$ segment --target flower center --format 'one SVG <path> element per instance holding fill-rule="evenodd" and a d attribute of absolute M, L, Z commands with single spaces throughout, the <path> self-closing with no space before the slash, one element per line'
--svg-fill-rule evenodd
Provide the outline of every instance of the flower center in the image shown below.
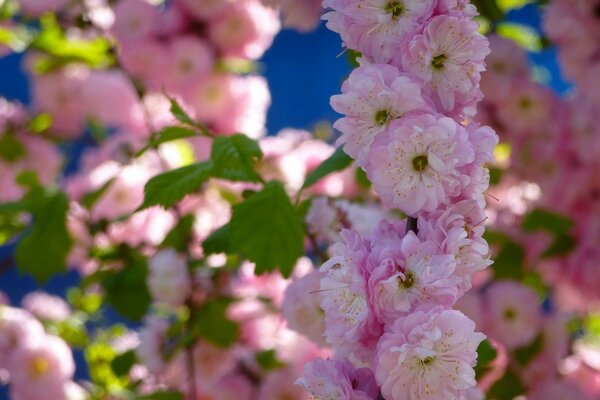
<path fill-rule="evenodd" d="M 427 168 L 428 164 L 428 160 L 427 155 L 418 155 L 420 156 L 416 156 L 412 161 L 412 164 L 415 171 L 421 172 L 423 171 Z"/>
<path fill-rule="evenodd" d="M 404 4 L 400 1 L 391 1 L 385 6 L 385 10 L 388 14 L 392 14 L 392 18 L 397 19 L 401 17 L 405 10 L 405 8 Z"/>
<path fill-rule="evenodd" d="M 503 315 L 506 320 L 511 321 L 515 319 L 517 313 L 516 312 L 513 308 L 507 308 L 504 312 L 504 314 Z"/>
<path fill-rule="evenodd" d="M 527 97 L 525 97 L 520 99 L 518 104 L 520 109 L 526 110 L 530 109 L 533 103 L 531 99 Z"/>
<path fill-rule="evenodd" d="M 434 360 L 434 357 L 429 356 L 425 358 L 420 360 L 421 365 L 424 366 L 430 365 Z"/>
<path fill-rule="evenodd" d="M 374 119 L 376 123 L 377 124 L 381 126 L 387 123 L 390 119 L 390 115 L 388 111 L 384 109 L 385 110 L 379 110 L 375 115 Z"/>
<path fill-rule="evenodd" d="M 31 375 L 35 377 L 39 377 L 43 375 L 48 371 L 49 367 L 47 360 L 42 357 L 36 357 L 31 361 L 30 368 Z"/>
<path fill-rule="evenodd" d="M 398 277 L 398 283 L 399 287 L 402 287 L 406 289 L 410 289 L 414 284 L 414 276 L 412 272 L 408 271 L 404 274 L 404 278 L 400 277 Z"/>
<path fill-rule="evenodd" d="M 444 54 L 439 54 L 441 55 L 434 56 L 432 59 L 431 64 L 432 68 L 436 70 L 440 70 L 444 68 L 444 64 L 448 57 Z"/>

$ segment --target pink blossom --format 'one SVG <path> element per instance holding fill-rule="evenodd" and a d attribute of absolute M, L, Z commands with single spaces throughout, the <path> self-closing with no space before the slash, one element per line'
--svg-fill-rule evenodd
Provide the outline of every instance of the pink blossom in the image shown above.
<path fill-rule="evenodd" d="M 587 400 L 589 397 L 580 389 L 576 385 L 563 381 L 556 381 L 552 382 L 549 382 L 535 391 L 527 398 L 533 400 L 563 400 L 568 399 Z"/>
<path fill-rule="evenodd" d="M 27 311 L 21 309 L 4 306 L 0 306 L 0 368 L 8 368 L 10 356 L 16 349 L 23 347 L 33 347 L 38 345 L 45 337 L 44 329 L 40 322 L 36 319 Z"/>
<path fill-rule="evenodd" d="M 157 7 L 152 5 L 144 0 L 120 0 L 114 8 L 115 21 L 112 27 L 112 31 L 119 41 L 123 42 L 143 39 L 147 38 L 155 32 L 160 16 Z"/>
<path fill-rule="evenodd" d="M 227 56 L 233 56 L 251 59 L 258 59 L 272 43 L 274 37 L 280 29 L 280 24 L 277 12 L 265 6 L 258 0 L 244 0 L 235 2 L 223 14 L 211 21 L 208 30 L 209 36 L 223 54 Z"/>
<path fill-rule="evenodd" d="M 412 40 L 407 51 L 402 54 L 402 65 L 406 71 L 416 75 L 423 80 L 439 110 L 449 115 L 457 116 L 462 114 L 471 115 L 475 113 L 475 105 L 482 96 L 479 88 L 480 74 L 485 68 L 484 58 L 489 54 L 488 40 L 478 32 L 478 24 L 470 19 L 445 16 L 436 16 L 428 24 L 423 33 Z"/>
<path fill-rule="evenodd" d="M 401 74 L 397 68 L 391 65 L 381 64 L 370 65 L 364 62 L 360 66 L 353 70 L 349 77 L 342 86 L 342 94 L 331 97 L 331 104 L 334 110 L 346 116 L 337 121 L 333 126 L 344 134 L 338 139 L 337 144 L 344 144 L 344 149 L 347 154 L 354 158 L 359 166 L 364 166 L 372 143 L 378 134 L 385 131 L 393 120 L 403 117 L 406 113 L 416 110 L 428 111 L 430 107 L 426 106 L 426 100 L 422 97 L 419 83 L 412 77 Z"/>
<path fill-rule="evenodd" d="M 392 123 L 387 134 L 379 137 L 373 144 L 366 172 L 373 183 L 375 191 L 380 194 L 385 205 L 391 208 L 397 208 L 410 216 L 422 211 L 433 211 L 457 196 L 470 180 L 469 176 L 459 169 L 474 161 L 474 149 L 469 141 L 466 129 L 450 118 L 425 114 L 402 119 Z"/>
<path fill-rule="evenodd" d="M 186 260 L 184 256 L 177 254 L 173 249 L 166 249 L 158 252 L 150 259 L 149 264 L 148 287 L 155 301 L 176 307 L 182 305 L 190 295 L 192 290 L 190 278 L 190 274 Z"/>
<path fill-rule="evenodd" d="M 223 13 L 238 0 L 176 0 L 175 4 L 179 5 L 193 17 L 202 21 L 206 21 L 214 19 Z"/>
<path fill-rule="evenodd" d="M 75 371 L 75 367 L 70 348 L 63 340 L 55 336 L 47 336 L 35 345 L 30 343 L 16 348 L 10 357 L 9 368 L 11 375 L 11 389 L 16 393 L 18 398 L 33 400 L 41 400 L 50 398 L 59 400 L 66 399 L 64 391 L 66 382 L 71 379 Z"/>
<path fill-rule="evenodd" d="M 167 45 L 152 39 L 147 39 L 138 41 L 121 43 L 119 49 L 118 55 L 124 69 L 140 80 L 149 89 L 158 91 L 163 89 L 164 83 L 166 77 L 164 73 L 169 68 L 169 52 L 166 47 Z"/>
<path fill-rule="evenodd" d="M 458 17 L 474 17 L 479 14 L 475 5 L 469 0 L 439 0 L 435 10 L 434 15 L 450 15 Z"/>
<path fill-rule="evenodd" d="M 264 77 L 253 75 L 248 76 L 235 76 L 233 79 L 233 84 L 231 93 L 232 101 L 230 108 L 215 121 L 214 127 L 217 132 L 225 134 L 232 134 L 241 132 L 255 139 L 263 136 L 265 132 L 266 115 L 267 110 L 271 103 L 271 98 L 267 83 Z"/>
<path fill-rule="evenodd" d="M 384 323 L 389 324 L 412 311 L 419 305 L 423 303 L 451 306 L 457 299 L 460 280 L 453 276 L 456 265 L 453 256 L 448 254 L 438 254 L 438 245 L 433 242 L 421 242 L 412 231 L 401 239 L 400 245 L 390 257 L 375 259 L 369 258 L 374 268 L 369 278 L 370 299 L 379 319 Z M 376 232 L 374 241 L 378 241 Z"/>
<path fill-rule="evenodd" d="M 68 1 L 66 0 L 42 0 L 44 1 L 36 0 L 18 0 L 17 2 L 19 6 L 22 13 L 28 16 L 33 17 L 38 17 L 48 12 L 58 12 L 67 5 Z"/>
<path fill-rule="evenodd" d="M 478 345 L 486 337 L 482 334 L 474 331 L 475 324 L 458 311 L 435 308 L 429 311 L 417 311 L 398 321 L 392 326 L 391 330 L 383 335 L 378 345 L 375 369 L 375 374 L 378 383 L 382 385 L 382 394 L 386 400 L 421 399 L 426 400 L 445 400 L 449 399 L 466 400 L 466 391 L 476 386 L 474 367 L 476 363 Z"/>
<path fill-rule="evenodd" d="M 22 301 L 23 308 L 30 312 L 38 318 L 47 321 L 61 321 L 67 319 L 71 314 L 70 306 L 61 298 L 41 291 L 35 291 L 37 292 L 32 292 L 26 295 Z"/>
<path fill-rule="evenodd" d="M 139 333 L 140 344 L 135 350 L 136 355 L 143 365 L 145 365 L 150 372 L 154 374 L 158 374 L 165 369 L 165 360 L 163 343 L 166 339 L 168 329 L 170 325 L 168 320 L 155 317 L 148 317 L 145 321 L 144 326 Z"/>
<path fill-rule="evenodd" d="M 472 200 L 464 200 L 456 203 L 445 210 L 441 209 L 430 214 L 428 218 L 419 220 L 420 234 L 438 244 L 442 253 L 452 254 L 456 261 L 456 276 L 460 278 L 461 286 L 461 294 L 471 287 L 470 277 L 474 272 L 483 270 L 492 263 L 489 257 L 489 248 L 487 242 L 483 239 L 486 217 L 485 212 L 478 203 Z"/>
<path fill-rule="evenodd" d="M 488 288 L 485 294 L 485 307 L 487 320 L 485 330 L 490 337 L 506 345 L 510 350 L 527 345 L 534 340 L 540 330 L 542 321 L 540 307 L 540 303 L 537 293 L 532 289 L 514 281 L 497 281 Z"/>
<path fill-rule="evenodd" d="M 328 360 L 317 359 L 305 365 L 304 370 L 304 376 L 297 380 L 297 384 L 304 386 L 316 399 L 322 399 L 372 400 L 377 398 L 379 391 L 372 371 L 367 368 L 361 368 L 357 369 L 346 359 Z"/>
<path fill-rule="evenodd" d="M 260 386 L 257 399 L 264 400 L 277 400 L 284 399 L 305 400 L 309 400 L 310 398 L 303 388 L 294 384 L 294 381 L 297 377 L 295 370 L 285 369 L 279 371 L 275 371 L 268 374 L 263 381 Z"/>
<path fill-rule="evenodd" d="M 280 4 L 280 11 L 282 15 L 283 27 L 295 29 L 299 31 L 306 32 L 314 30 L 319 24 L 322 11 L 322 0 L 304 0 L 300 1 L 294 0 L 279 0 Z"/>
<path fill-rule="evenodd" d="M 316 343 L 324 347 L 326 344 L 324 337 L 325 326 L 323 313 L 321 307 L 320 281 L 323 276 L 321 272 L 315 270 L 300 278 L 293 280 L 286 290 L 282 307 L 282 313 L 287 322 L 287 327 L 300 333 L 306 336 Z"/>
<path fill-rule="evenodd" d="M 323 16 L 329 29 L 340 34 L 346 47 L 360 52 L 368 59 L 378 63 L 386 63 L 391 61 L 398 49 L 402 47 L 415 34 L 420 32 L 426 19 L 430 17 L 433 11 L 434 0 L 389 1 L 385 0 L 324 0 L 323 7 L 333 9 Z"/>
<path fill-rule="evenodd" d="M 356 231 L 343 230 L 342 235 L 344 242 L 339 242 L 333 245 L 332 250 L 334 256 L 319 268 L 326 275 L 321 281 L 321 290 L 323 298 L 321 305 L 325 313 L 326 333 L 327 342 L 354 362 L 369 364 L 373 355 L 374 347 L 382 331 L 382 326 L 377 321 L 368 301 L 366 274 L 367 270 L 368 242 L 360 237 Z"/>
<path fill-rule="evenodd" d="M 213 51 L 207 42 L 200 38 L 190 35 L 181 35 L 175 37 L 169 44 L 166 57 L 169 61 L 166 71 L 163 72 L 166 86 L 166 90 L 177 93 L 185 90 L 191 82 L 212 73 L 214 61 L 214 56 Z"/>

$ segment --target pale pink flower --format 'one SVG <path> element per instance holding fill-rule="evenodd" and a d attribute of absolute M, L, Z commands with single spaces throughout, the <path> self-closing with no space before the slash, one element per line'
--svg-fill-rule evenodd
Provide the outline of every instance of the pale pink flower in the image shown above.
<path fill-rule="evenodd" d="M 329 360 L 317 359 L 305 365 L 304 370 L 304 376 L 296 381 L 298 385 L 302 386 L 308 391 L 317 399 L 371 400 L 377 399 L 379 392 L 373 373 L 369 368 L 357 368 L 345 358 L 337 360 Z"/>
<path fill-rule="evenodd" d="M 280 22 L 276 11 L 263 5 L 259 0 L 245 0 L 234 2 L 225 12 L 210 22 L 208 29 L 208 34 L 212 41 L 224 55 L 253 59 L 258 59 L 272 43 L 274 37 L 280 29 Z"/>
<path fill-rule="evenodd" d="M 47 321 L 61 321 L 67 319 L 71 314 L 71 307 L 63 299 L 57 296 L 54 296 L 44 292 L 37 291 L 27 294 L 22 301 L 22 307 L 40 319 Z"/>
<path fill-rule="evenodd" d="M 474 17 L 479 14 L 474 4 L 472 4 L 470 0 L 438 0 L 438 3 L 434 12 L 434 15 L 450 15 L 458 17 Z"/>
<path fill-rule="evenodd" d="M 159 91 L 164 88 L 167 77 L 164 72 L 170 69 L 169 51 L 167 45 L 156 40 L 150 39 L 147 39 L 138 41 L 122 43 L 119 48 L 118 55 L 124 69 L 140 80 L 149 89 Z"/>
<path fill-rule="evenodd" d="M 214 61 L 214 56 L 213 51 L 207 42 L 200 38 L 190 35 L 181 35 L 175 37 L 169 44 L 167 51 L 168 68 L 163 72 L 167 91 L 180 92 L 186 89 L 190 83 L 212 73 Z"/>
<path fill-rule="evenodd" d="M 489 287 L 485 293 L 486 324 L 485 329 L 490 337 L 506 345 L 509 350 L 524 346 L 532 342 L 540 331 L 542 322 L 539 297 L 534 290 L 515 281 L 497 281 Z"/>
<path fill-rule="evenodd" d="M 16 393 L 18 398 L 32 400 L 43 400 L 51 398 L 59 400 L 66 399 L 64 391 L 65 385 L 73 376 L 75 369 L 75 364 L 69 347 L 61 338 L 48 335 L 35 345 L 30 343 L 16 348 L 11 355 L 8 368 L 11 375 L 11 389 Z"/>
<path fill-rule="evenodd" d="M 346 47 L 360 52 L 368 59 L 378 63 L 387 63 L 393 59 L 395 53 L 400 48 L 416 34 L 421 32 L 423 24 L 432 14 L 435 1 L 431 0 L 410 0 L 400 1 L 378 0 L 324 0 L 323 7 L 333 9 L 323 16 L 329 29 L 340 34 Z"/>
<path fill-rule="evenodd" d="M 569 399 L 586 400 L 590 398 L 579 388 L 573 384 L 560 379 L 559 381 L 551 381 L 534 391 L 528 398 L 532 400 L 571 400 Z"/>
<path fill-rule="evenodd" d="M 311 399 L 302 387 L 295 385 L 294 382 L 297 377 L 297 373 L 289 368 L 269 373 L 262 382 L 260 386 L 257 399 L 264 400 L 278 400 L 282 399 L 307 400 Z"/>
<path fill-rule="evenodd" d="M 225 12 L 230 7 L 238 0 L 176 0 L 175 4 L 179 5 L 192 16 L 197 19 L 204 21 L 209 21 Z"/>
<path fill-rule="evenodd" d="M 327 342 L 355 363 L 370 364 L 376 342 L 381 334 L 382 328 L 381 324 L 377 321 L 368 301 L 367 284 L 367 260 L 369 245 L 356 231 L 344 230 L 341 234 L 345 242 L 338 242 L 332 246 L 333 257 L 321 266 L 320 270 L 325 273 L 325 277 L 321 280 L 321 291 L 323 298 L 321 305 L 325 313 L 326 334 Z"/>
<path fill-rule="evenodd" d="M 136 356 L 147 369 L 153 374 L 160 374 L 165 368 L 164 343 L 167 337 L 167 332 L 170 326 L 169 321 L 152 316 L 145 319 L 144 327 L 139 331 L 139 345 L 135 350 Z"/>
<path fill-rule="evenodd" d="M 234 76 L 232 80 L 231 93 L 231 97 L 232 101 L 223 114 L 219 115 L 214 124 L 214 129 L 219 133 L 226 134 L 243 133 L 255 139 L 261 137 L 265 134 L 266 112 L 271 103 L 271 98 L 266 79 L 264 77 L 256 75 L 250 75 L 248 76 Z"/>
<path fill-rule="evenodd" d="M 460 278 L 461 289 L 460 294 L 471 288 L 471 275 L 488 267 L 492 262 L 489 257 L 489 247 L 483 236 L 487 218 L 484 211 L 478 203 L 472 200 L 462 200 L 445 209 L 438 210 L 430 214 L 427 219 L 419 219 L 419 234 L 438 244 L 442 253 L 452 254 L 456 261 L 456 268 L 455 275 Z"/>
<path fill-rule="evenodd" d="M 475 106 L 482 96 L 479 89 L 480 73 L 485 70 L 484 58 L 489 54 L 488 40 L 478 32 L 478 24 L 467 18 L 458 18 L 446 16 L 437 16 L 430 21 L 422 34 L 414 38 L 409 46 L 408 51 L 402 53 L 402 65 L 406 71 L 416 75 L 423 80 L 439 110 L 449 115 L 457 116 L 462 114 L 471 115 L 475 114 Z"/>
<path fill-rule="evenodd" d="M 334 127 L 344 134 L 338 139 L 337 144 L 344 144 L 344 149 L 346 153 L 356 160 L 357 165 L 364 166 L 372 143 L 378 134 L 385 131 L 393 120 L 403 117 L 406 113 L 417 110 L 426 111 L 430 110 L 421 94 L 420 83 L 411 77 L 401 74 L 397 68 L 391 65 L 381 64 L 369 65 L 363 61 L 361 66 L 353 70 L 348 79 L 343 83 L 341 95 L 336 95 L 331 98 L 331 104 L 335 111 L 345 116 L 335 122 Z"/>
<path fill-rule="evenodd" d="M 72 65 L 58 71 L 42 75 L 33 75 L 32 84 L 32 94 L 34 107 L 37 111 L 51 113 L 52 119 L 51 133 L 57 136 L 71 138 L 79 136 L 83 131 L 83 125 L 85 120 L 86 104 L 84 93 L 85 85 L 89 72 L 85 67 Z"/>
<path fill-rule="evenodd" d="M 296 331 L 311 339 L 315 343 L 324 347 L 326 344 L 324 337 L 325 325 L 323 312 L 320 305 L 321 301 L 320 286 L 320 281 L 324 274 L 316 270 L 300 278 L 293 280 L 286 290 L 284 300 L 282 306 L 282 315 L 286 319 L 288 328 Z"/>
<path fill-rule="evenodd" d="M 375 369 L 376 380 L 382 387 L 382 394 L 386 400 L 418 399 L 423 400 L 467 400 L 467 391 L 476 385 L 474 367 L 476 363 L 478 345 L 486 336 L 474 331 L 475 324 L 458 311 L 435 308 L 429 311 L 417 311 L 404 318 L 397 321 L 388 332 L 383 335 L 378 345 Z"/>
<path fill-rule="evenodd" d="M 58 12 L 67 5 L 68 1 L 66 0 L 18 0 L 17 2 L 19 6 L 22 13 L 28 16 L 33 17 L 37 17 L 41 16 L 45 13 L 50 12 Z"/>
<path fill-rule="evenodd" d="M 317 28 L 319 24 L 322 11 L 322 0 L 304 0 L 300 1 L 296 0 L 280 0 L 280 11 L 282 15 L 283 27 L 295 29 L 299 31 L 306 32 L 311 31 Z"/>
<path fill-rule="evenodd" d="M 391 208 L 397 208 L 411 216 L 421 211 L 433 211 L 457 196 L 470 181 L 470 177 L 459 169 L 474 160 L 474 148 L 468 140 L 468 134 L 465 128 L 450 118 L 425 114 L 417 116 L 408 117 L 392 123 L 387 133 L 377 138 L 373 144 L 366 172 L 373 183 L 374 190 L 382 197 L 383 204 Z"/>
<path fill-rule="evenodd" d="M 546 129 L 552 123 L 555 109 L 556 97 L 550 89 L 529 81 L 526 79 L 513 81 L 505 97 L 501 99 L 498 105 L 498 111 L 497 116 L 504 127 L 511 135 L 520 136 Z"/>
<path fill-rule="evenodd" d="M 527 79 L 529 75 L 529 67 L 526 50 L 517 45 L 514 41 L 495 35 L 488 36 L 491 52 L 486 59 L 487 69 L 482 75 L 481 84 L 482 91 L 485 96 L 485 102 L 493 101 L 497 101 L 503 97 L 510 94 L 510 85 L 507 85 L 507 81 Z"/>
<path fill-rule="evenodd" d="M 144 0 L 120 0 L 114 8 L 115 21 L 112 27 L 112 31 L 119 41 L 123 42 L 130 41 L 136 41 L 147 38 L 153 34 L 157 27 L 160 16 L 159 12 L 156 6 L 152 5 Z"/>
<path fill-rule="evenodd" d="M 238 359 L 238 352 L 235 348 L 224 349 L 218 348 L 202 340 L 197 343 L 193 349 L 193 357 L 195 368 L 195 374 L 194 378 L 198 387 L 209 387 L 220 379 L 231 373 L 235 369 Z"/>
<path fill-rule="evenodd" d="M 149 261 L 148 287 L 155 301 L 176 307 L 182 305 L 190 295 L 192 289 L 189 268 L 186 261 L 185 256 L 178 254 L 174 249 L 167 249 L 157 252 Z"/>
<path fill-rule="evenodd" d="M 18 348 L 35 346 L 45 338 L 44 328 L 39 321 L 27 311 L 21 309 L 4 306 L 0 306 L 0 368 L 8 368 L 10 355 Z"/>
<path fill-rule="evenodd" d="M 424 303 L 451 306 L 457 299 L 460 280 L 453 275 L 456 266 L 454 258 L 451 254 L 439 254 L 438 245 L 434 242 L 421 242 L 412 231 L 402 238 L 398 248 L 388 257 L 374 259 L 372 256 L 369 260 L 373 267 L 368 283 L 370 291 L 370 301 L 379 319 L 386 324 L 390 324 L 414 310 L 417 306 Z M 376 244 L 379 240 L 376 232 L 373 240 Z"/>

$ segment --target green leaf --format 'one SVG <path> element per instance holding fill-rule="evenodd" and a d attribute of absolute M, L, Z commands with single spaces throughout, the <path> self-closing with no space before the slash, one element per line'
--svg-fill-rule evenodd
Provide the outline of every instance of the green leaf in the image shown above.
<path fill-rule="evenodd" d="M 353 159 L 345 153 L 340 146 L 328 159 L 324 161 L 315 169 L 310 173 L 303 184 L 302 189 L 305 189 L 313 185 L 326 176 L 334 172 L 340 171 L 346 168 L 352 164 Z"/>
<path fill-rule="evenodd" d="M 28 130 L 34 133 L 41 133 L 47 131 L 51 127 L 53 119 L 51 115 L 47 113 L 41 113 L 32 118 L 29 122 L 28 126 Z"/>
<path fill-rule="evenodd" d="M 232 299 L 223 298 L 220 298 L 204 303 L 194 316 L 193 329 L 195 333 L 217 347 L 226 348 L 232 345 L 238 339 L 240 332 L 240 328 L 238 324 L 228 319 L 226 315 L 227 307 L 232 303 Z"/>
<path fill-rule="evenodd" d="M 543 334 L 539 334 L 532 342 L 525 346 L 517 349 L 514 352 L 514 356 L 518 363 L 523 366 L 528 364 L 543 348 L 544 344 L 544 338 Z"/>
<path fill-rule="evenodd" d="M 160 205 L 165 208 L 169 208 L 189 194 L 193 193 L 199 190 L 202 184 L 210 178 L 212 169 L 212 162 L 204 162 L 189 165 L 158 175 L 149 180 L 144 189 L 145 194 L 143 203 L 139 210 L 143 209 L 156 205 Z"/>
<path fill-rule="evenodd" d="M 171 126 L 162 129 L 158 134 L 158 137 L 152 141 L 152 146 L 158 146 L 161 144 L 172 141 L 197 136 L 197 132 L 193 130 L 187 128 L 175 126 Z"/>
<path fill-rule="evenodd" d="M 145 395 L 141 395 L 133 398 L 133 400 L 183 400 L 184 398 L 182 394 L 178 392 L 172 391 L 159 391 L 151 394 Z"/>
<path fill-rule="evenodd" d="M 19 233 L 22 232 L 25 227 L 24 222 L 15 215 L 6 215 L 0 214 L 0 246 L 4 245 L 5 243 Z"/>
<path fill-rule="evenodd" d="M 558 234 L 563 234 L 569 231 L 573 227 L 574 223 L 571 219 L 565 216 L 549 210 L 538 208 L 527 214 L 523 221 L 522 226 L 523 229 L 528 232 L 541 231 L 546 231 Z"/>
<path fill-rule="evenodd" d="M 562 234 L 556 236 L 552 244 L 542 253 L 541 258 L 549 258 L 563 256 L 569 253 L 575 249 L 577 245 L 577 241 L 571 236 L 566 234 Z"/>
<path fill-rule="evenodd" d="M 31 44 L 31 48 L 41 51 L 53 57 L 44 59 L 35 67 L 38 72 L 48 72 L 61 66 L 71 62 L 84 63 L 93 68 L 103 68 L 112 65 L 114 60 L 111 50 L 111 45 L 107 38 L 100 36 L 91 39 L 87 39 L 67 37 L 57 21 L 54 15 L 48 14 L 41 19 L 41 31 Z"/>
<path fill-rule="evenodd" d="M 542 50 L 543 44 L 541 38 L 537 31 L 530 26 L 512 22 L 503 22 L 498 25 L 497 30 L 498 35 L 511 40 L 520 46 L 530 51 L 535 52 Z"/>
<path fill-rule="evenodd" d="M 258 365 L 265 371 L 270 371 L 283 368 L 287 365 L 282 362 L 277 358 L 277 354 L 275 350 L 267 350 L 261 351 L 256 353 L 255 358 Z"/>
<path fill-rule="evenodd" d="M 498 6 L 495 0 L 489 1 L 491 0 L 473 0 L 472 2 L 477 8 L 480 14 L 485 17 L 494 22 L 504 19 L 505 14 Z"/>
<path fill-rule="evenodd" d="M 116 376 L 123 376 L 128 374 L 132 367 L 136 362 L 136 356 L 134 350 L 130 350 L 120 354 L 113 359 L 111 363 L 111 367 Z"/>
<path fill-rule="evenodd" d="M 120 270 L 106 276 L 102 283 L 106 293 L 106 300 L 118 313 L 134 321 L 140 321 L 145 314 L 152 300 L 146 284 L 148 269 L 145 260 L 140 259 L 126 262 L 125 266 Z"/>
<path fill-rule="evenodd" d="M 221 227 L 215 231 L 203 241 L 202 246 L 204 250 L 204 254 L 207 255 L 223 253 L 231 253 L 230 243 L 231 237 L 230 227 L 229 223 Z"/>
<path fill-rule="evenodd" d="M 55 192 L 51 194 L 45 192 L 43 200 L 31 203 L 33 216 L 33 227 L 21 240 L 16 249 L 16 262 L 20 271 L 32 275 L 39 283 L 44 283 L 55 274 L 66 271 L 67 263 L 67 257 L 72 245 L 72 240 L 69 234 L 66 223 L 66 216 L 69 205 L 69 198 L 63 192 Z"/>
<path fill-rule="evenodd" d="M 494 259 L 493 269 L 495 278 L 498 279 L 511 279 L 520 280 L 522 277 L 524 272 L 525 252 L 522 246 L 511 240 L 505 243 L 498 254 Z"/>
<path fill-rule="evenodd" d="M 488 400 L 512 400 L 516 397 L 524 393 L 525 391 L 523 384 L 517 375 L 513 372 L 509 370 L 505 374 L 504 376 L 494 383 L 490 389 L 488 396 Z"/>
<path fill-rule="evenodd" d="M 365 171 L 361 168 L 356 168 L 355 176 L 357 181 L 358 185 L 366 189 L 369 189 L 372 185 L 372 184 L 368 178 Z"/>
<path fill-rule="evenodd" d="M 498 4 L 499 8 L 505 11 L 512 9 L 522 8 L 524 6 L 531 3 L 535 2 L 535 0 L 498 0 Z"/>
<path fill-rule="evenodd" d="M 16 175 L 15 181 L 18 185 L 29 190 L 30 191 L 41 187 L 41 185 L 37 172 L 32 170 L 23 170 Z"/>
<path fill-rule="evenodd" d="M 102 197 L 110 187 L 114 181 L 114 179 L 111 179 L 104 183 L 101 187 L 94 191 L 86 193 L 82 198 L 81 203 L 87 210 L 91 210 L 94 206 Z"/>
<path fill-rule="evenodd" d="M 173 98 L 168 96 L 170 103 L 170 111 L 173 116 L 180 122 L 187 126 L 197 127 L 198 123 L 190 117 L 187 113 L 178 102 Z"/>
<path fill-rule="evenodd" d="M 198 133 L 194 130 L 188 128 L 177 126 L 170 126 L 164 128 L 156 134 L 155 138 L 151 139 L 149 143 L 135 154 L 136 157 L 139 157 L 151 148 L 158 148 L 161 144 L 174 141 L 192 137 L 198 136 Z"/>
<path fill-rule="evenodd" d="M 167 235 L 160 246 L 173 248 L 179 252 L 184 253 L 188 248 L 188 246 L 192 239 L 193 235 L 192 231 L 195 220 L 195 216 L 190 214 L 191 215 L 186 215 L 181 218 L 176 225 Z"/>
<path fill-rule="evenodd" d="M 232 249 L 256 264 L 256 273 L 260 274 L 278 269 L 286 278 L 290 275 L 297 260 L 303 253 L 303 233 L 299 218 L 286 193 L 281 183 L 273 181 L 265 185 L 264 189 L 243 202 L 234 206 L 232 218 L 230 224 L 231 235 L 230 242 Z"/>
<path fill-rule="evenodd" d="M 477 379 L 481 378 L 484 374 L 490 370 L 490 364 L 496 359 L 497 355 L 496 349 L 492 346 L 488 340 L 484 340 L 479 344 L 477 351 L 478 354 L 477 365 L 475 368 L 476 376 Z"/>
<path fill-rule="evenodd" d="M 14 163 L 26 155 L 26 151 L 25 148 L 21 142 L 11 134 L 4 133 L 0 138 L 0 158 L 10 163 Z"/>
<path fill-rule="evenodd" d="M 262 152 L 257 142 L 245 135 L 240 134 L 236 134 L 231 136 L 220 136 L 214 139 L 212 147 L 211 156 L 213 164 L 213 176 L 233 181 L 261 182 L 262 180 L 255 170 L 255 163 L 262 158 Z"/>

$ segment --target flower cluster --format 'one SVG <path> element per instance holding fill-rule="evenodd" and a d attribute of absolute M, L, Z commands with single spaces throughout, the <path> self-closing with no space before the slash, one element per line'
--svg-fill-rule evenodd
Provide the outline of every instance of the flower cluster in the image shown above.
<path fill-rule="evenodd" d="M 382 220 L 373 232 L 363 233 L 350 229 L 341 230 L 342 239 L 331 248 L 333 256 L 321 266 L 321 306 L 325 313 L 325 338 L 334 350 L 334 360 L 316 361 L 306 366 L 304 379 L 298 381 L 318 398 L 363 398 L 371 384 L 368 372 L 372 372 L 381 394 L 387 400 L 412 399 L 464 399 L 474 395 L 476 349 L 485 336 L 475 331 L 475 324 L 452 306 L 471 286 L 471 274 L 489 267 L 488 246 L 483 236 L 485 218 L 483 194 L 490 182 L 486 164 L 494 160 L 493 151 L 498 140 L 493 130 L 469 120 L 482 96 L 479 86 L 480 74 L 485 68 L 484 58 L 489 53 L 488 42 L 478 31 L 478 24 L 470 19 L 477 13 L 469 2 L 419 1 L 349 1 L 327 0 L 323 4 L 331 9 L 324 17 L 329 28 L 340 34 L 346 47 L 361 53 L 358 66 L 343 85 L 342 94 L 332 97 L 331 105 L 344 116 L 333 125 L 342 133 L 339 143 L 366 173 L 385 208 L 399 210 L 409 217 L 402 221 Z M 339 375 L 318 373 L 326 362 L 331 370 L 353 369 Z M 336 393 L 348 393 L 346 380 L 354 374 L 356 383 L 348 395 L 336 397 Z"/>
<path fill-rule="evenodd" d="M 65 399 L 81 399 L 83 390 L 72 381 L 75 370 L 75 364 L 68 344 L 58 336 L 46 333 L 44 327 L 33 314 L 24 309 L 11 307 L 0 304 L 0 375 L 3 380 L 10 380 L 10 393 L 12 399 L 40 399 L 44 398 Z M 39 293 L 36 299 L 32 296 L 25 300 L 25 306 L 39 312 L 45 310 L 46 317 L 59 311 L 48 306 L 54 304 L 60 307 L 61 300 L 45 294 Z"/>

